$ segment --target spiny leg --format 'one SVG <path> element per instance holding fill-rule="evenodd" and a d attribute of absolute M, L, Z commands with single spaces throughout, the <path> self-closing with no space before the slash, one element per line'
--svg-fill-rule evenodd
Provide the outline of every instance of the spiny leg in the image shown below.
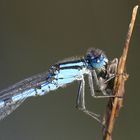
<path fill-rule="evenodd" d="M 119 59 L 115 58 L 111 61 L 110 62 L 107 67 L 107 73 L 109 76 L 110 77 L 112 76 L 110 75 L 115 75 L 117 71 L 118 61 L 118 60 Z"/>
<path fill-rule="evenodd" d="M 76 108 L 80 109 L 78 108 L 85 108 L 85 103 L 83 103 L 81 104 L 81 98 L 83 98 L 81 94 L 82 89 L 83 91 L 82 86 L 82 80 L 78 81 L 81 82 L 79 84 L 77 97 L 76 100 Z M 81 107 L 79 106 L 81 105 Z"/>
<path fill-rule="evenodd" d="M 101 116 L 97 114 L 87 110 L 85 104 L 85 83 L 84 78 L 80 81 L 79 90 L 78 88 L 78 93 L 76 101 L 76 108 L 77 108 L 82 111 L 96 120 L 100 123 L 101 123 L 100 117 Z"/>
<path fill-rule="evenodd" d="M 103 82 L 105 81 L 100 81 L 104 79 L 98 79 L 97 75 L 95 70 L 94 70 L 88 74 L 88 79 L 89 83 L 90 91 L 91 96 L 95 98 L 107 98 L 116 97 L 113 95 L 108 95 L 105 90 L 106 85 L 104 84 L 107 84 Z M 95 94 L 93 80 L 94 77 L 94 80 L 98 89 L 102 92 L 103 95 L 100 96 L 96 95 Z M 92 77 L 93 75 L 93 79 Z"/>

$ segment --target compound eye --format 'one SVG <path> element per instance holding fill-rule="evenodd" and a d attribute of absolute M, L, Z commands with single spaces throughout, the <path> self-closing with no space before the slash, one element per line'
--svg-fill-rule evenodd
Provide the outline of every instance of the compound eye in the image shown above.
<path fill-rule="evenodd" d="M 95 61 L 98 63 L 100 63 L 100 60 L 98 59 Z"/>
<path fill-rule="evenodd" d="M 97 59 L 94 58 L 92 61 L 93 63 L 97 63 Z"/>

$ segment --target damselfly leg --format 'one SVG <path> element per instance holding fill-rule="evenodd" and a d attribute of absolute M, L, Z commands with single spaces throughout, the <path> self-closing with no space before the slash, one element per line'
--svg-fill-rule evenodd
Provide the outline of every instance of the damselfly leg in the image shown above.
<path fill-rule="evenodd" d="M 100 78 L 99 80 L 96 73 L 94 70 L 92 71 L 88 74 L 88 79 L 89 83 L 90 91 L 91 96 L 95 98 L 107 98 L 116 97 L 113 95 L 108 95 L 108 92 L 107 94 L 106 89 L 107 83 L 105 81 L 107 80 L 105 80 L 100 77 Z M 95 95 L 95 90 L 93 82 L 93 80 L 94 80 L 96 84 L 96 87 L 98 90 L 99 91 L 104 95 L 99 96 L 101 95 Z M 108 81 L 112 79 L 110 77 L 110 79 Z"/>
<path fill-rule="evenodd" d="M 78 88 L 78 93 L 76 101 L 76 108 L 77 108 L 83 112 L 90 116 L 96 120 L 100 123 L 101 123 L 100 115 L 97 114 L 90 111 L 86 109 L 85 102 L 85 82 L 83 77 L 81 81 L 80 80 L 79 90 Z"/>
<path fill-rule="evenodd" d="M 107 83 L 108 82 L 104 83 L 105 80 L 103 78 L 104 82 L 103 80 L 102 82 L 100 78 L 99 80 L 95 71 L 90 71 L 88 74 L 88 79 L 89 83 L 90 91 L 91 96 L 95 98 L 111 98 L 116 96 L 112 95 L 107 95 L 106 90 Z M 80 81 L 78 92 L 77 98 L 76 101 L 76 107 L 80 110 L 82 111 L 96 120 L 100 123 L 102 124 L 101 116 L 100 115 L 90 111 L 86 109 L 85 100 L 85 81 L 83 76 L 82 79 Z M 100 96 L 96 95 L 95 94 L 95 89 L 94 85 L 93 80 L 95 80 L 96 86 L 97 87 L 98 87 L 100 91 L 103 95 Z M 113 78 L 111 78 L 110 77 L 108 81 L 112 79 Z"/>

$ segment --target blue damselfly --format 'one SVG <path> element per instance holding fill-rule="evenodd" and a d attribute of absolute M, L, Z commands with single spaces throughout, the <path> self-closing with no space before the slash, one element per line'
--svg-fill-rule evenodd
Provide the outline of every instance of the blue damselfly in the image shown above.
<path fill-rule="evenodd" d="M 84 57 L 80 58 L 76 58 L 72 60 L 68 60 L 57 63 L 56 64 L 51 66 L 48 71 L 41 74 L 36 75 L 21 81 L 6 89 L 0 92 L 0 119 L 2 119 L 8 115 L 18 107 L 23 101 L 29 97 L 34 96 L 40 95 L 41 96 L 46 94 L 51 91 L 58 89 L 59 87 L 63 87 L 68 84 L 73 82 L 74 81 L 79 81 L 79 85 L 77 97 L 76 102 L 76 107 L 97 120 L 98 121 L 100 121 L 97 114 L 94 113 L 87 110 L 85 104 L 85 82 L 84 78 L 87 74 L 88 79 L 88 83 L 90 88 L 90 92 L 91 96 L 96 98 L 113 97 L 112 92 L 112 85 L 111 80 L 114 79 L 116 72 L 118 61 L 116 58 L 111 61 L 108 60 L 108 59 L 102 50 L 92 48 L 94 49 L 89 49 L 87 53 Z M 103 94 L 101 95 L 95 95 L 95 92 L 100 92 Z"/>

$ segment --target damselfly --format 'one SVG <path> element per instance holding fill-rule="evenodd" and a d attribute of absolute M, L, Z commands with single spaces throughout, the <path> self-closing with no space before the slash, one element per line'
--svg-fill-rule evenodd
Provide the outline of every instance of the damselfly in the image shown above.
<path fill-rule="evenodd" d="M 89 49 L 87 53 L 84 57 L 80 58 L 76 58 L 72 60 L 66 60 L 62 62 L 57 63 L 49 68 L 48 72 L 45 72 L 41 74 L 36 75 L 21 81 L 4 90 L 0 92 L 0 119 L 2 119 L 8 115 L 18 107 L 23 101 L 29 97 L 34 96 L 40 95 L 40 96 L 44 95 L 49 92 L 57 89 L 75 81 L 79 81 L 79 85 L 77 97 L 76 102 L 76 107 L 97 120 L 100 121 L 97 115 L 97 114 L 94 113 L 87 110 L 85 104 L 85 82 L 84 78 L 87 74 L 88 79 L 88 83 L 90 88 L 90 93 L 92 97 L 98 98 L 111 97 L 112 95 L 112 82 L 111 84 L 112 79 L 114 79 L 116 72 L 118 61 L 116 58 L 111 61 L 110 62 L 104 53 L 104 52 L 98 49 Z M 100 96 L 95 95 L 95 92 L 100 92 L 103 94 Z"/>

